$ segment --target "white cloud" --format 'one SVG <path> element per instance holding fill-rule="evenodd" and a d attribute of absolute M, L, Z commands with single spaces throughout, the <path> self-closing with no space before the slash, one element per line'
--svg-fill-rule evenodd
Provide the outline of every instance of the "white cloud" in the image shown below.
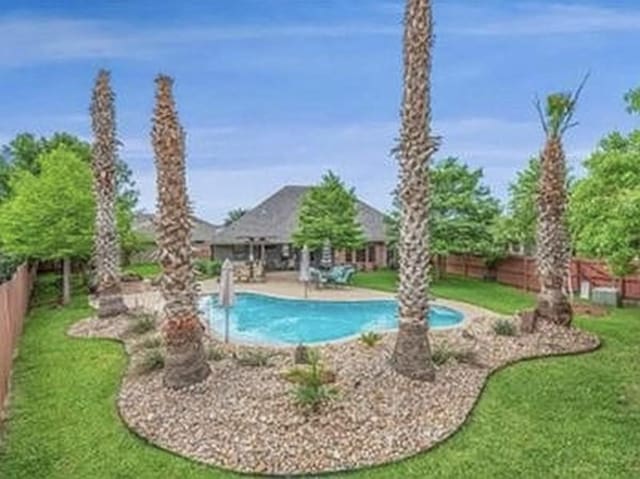
<path fill-rule="evenodd" d="M 640 10 L 623 9 L 611 7 L 541 2 L 539 3 L 527 3 L 516 8 L 515 13 L 492 21 L 485 18 L 481 21 L 475 21 L 466 25 L 448 25 L 443 28 L 444 32 L 470 35 L 493 36 L 540 35 L 635 31 L 640 30 Z M 482 10 L 474 7 L 472 11 L 474 15 L 482 14 Z"/>
<path fill-rule="evenodd" d="M 161 26 L 146 28 L 130 24 L 89 19 L 23 16 L 0 16 L 0 37 L 6 40 L 0 46 L 0 66 L 17 66 L 55 61 L 109 58 L 124 58 L 143 59 L 166 53 L 172 50 L 210 42 L 276 38 L 334 38 L 367 35 L 400 35 L 397 27 L 366 23 L 317 25 L 313 24 L 256 25 L 238 26 L 203 25 Z"/>

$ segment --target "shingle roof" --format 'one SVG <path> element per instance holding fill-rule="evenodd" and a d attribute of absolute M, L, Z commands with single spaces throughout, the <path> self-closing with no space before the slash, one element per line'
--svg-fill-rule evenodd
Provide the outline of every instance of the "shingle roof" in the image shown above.
<path fill-rule="evenodd" d="M 219 227 L 192 215 L 193 226 L 192 235 L 192 242 L 204 242 L 208 243 L 212 242 L 214 236 Z M 146 235 L 152 238 L 155 238 L 154 214 L 139 212 L 135 214 L 133 224 L 133 230 Z"/>
<path fill-rule="evenodd" d="M 272 243 L 289 243 L 297 224 L 298 210 L 303 197 L 310 187 L 306 186 L 289 185 L 283 187 L 230 225 L 221 229 L 216 234 L 212 243 L 222 245 L 243 242 L 249 238 L 260 239 Z M 385 241 L 385 235 L 384 214 L 359 199 L 357 204 L 358 214 L 358 220 L 362 226 L 365 237 L 368 241 Z"/>

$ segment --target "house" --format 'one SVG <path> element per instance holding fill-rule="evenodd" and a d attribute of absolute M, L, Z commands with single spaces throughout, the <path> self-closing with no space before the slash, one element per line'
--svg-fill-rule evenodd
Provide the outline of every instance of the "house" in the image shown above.
<path fill-rule="evenodd" d="M 195 256 L 208 259 L 212 258 L 212 243 L 214 236 L 220 227 L 192 215 L 192 244 Z M 155 235 L 154 215 L 142 212 L 135 213 L 133 224 L 133 230 L 148 237 L 151 240 L 155 242 Z"/>
<path fill-rule="evenodd" d="M 298 252 L 292 243 L 292 237 L 297 225 L 298 211 L 304 196 L 311 187 L 290 185 L 282 188 L 230 225 L 221 229 L 215 234 L 213 242 L 213 258 L 222 261 L 227 258 L 237 261 L 253 259 L 265 261 L 266 270 L 278 270 L 293 269 L 297 267 Z M 384 214 L 358 199 L 357 206 L 358 219 L 362 227 L 366 242 L 365 247 L 358 250 L 334 251 L 335 263 L 355 264 L 359 269 L 373 269 L 387 266 L 388 262 L 385 234 Z M 319 252 L 312 252 L 312 261 L 318 260 Z"/>

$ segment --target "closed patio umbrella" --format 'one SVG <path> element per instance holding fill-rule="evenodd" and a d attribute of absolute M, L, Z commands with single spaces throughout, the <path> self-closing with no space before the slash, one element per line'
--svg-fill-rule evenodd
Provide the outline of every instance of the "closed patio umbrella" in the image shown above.
<path fill-rule="evenodd" d="M 229 339 L 229 309 L 235 304 L 235 294 L 233 265 L 228 258 L 224 261 L 221 271 L 219 290 L 219 305 L 225 309 L 225 343 L 228 343 Z"/>
<path fill-rule="evenodd" d="M 308 295 L 308 284 L 310 280 L 310 254 L 308 246 L 305 244 L 301 252 L 300 264 L 299 279 L 304 285 L 304 295 L 306 299 Z"/>
<path fill-rule="evenodd" d="M 326 239 L 323 244 L 320 263 L 322 267 L 327 269 L 331 268 L 333 262 L 331 244 L 329 239 Z"/>

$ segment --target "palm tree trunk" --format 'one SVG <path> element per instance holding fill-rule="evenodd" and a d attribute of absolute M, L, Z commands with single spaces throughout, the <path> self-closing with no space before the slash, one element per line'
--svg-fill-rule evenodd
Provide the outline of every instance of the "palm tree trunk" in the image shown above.
<path fill-rule="evenodd" d="M 407 0 L 405 15 L 404 54 L 404 90 L 402 110 L 402 129 L 398 152 L 400 168 L 399 195 L 401 207 L 401 214 L 398 246 L 399 258 L 399 328 L 391 362 L 397 372 L 413 379 L 431 380 L 435 378 L 428 337 L 428 280 L 429 260 L 428 237 L 429 185 L 428 167 L 430 158 L 437 148 L 436 142 L 430 135 L 430 81 L 432 38 L 431 0 Z"/>
<path fill-rule="evenodd" d="M 96 201 L 96 217 L 94 239 L 94 263 L 96 278 L 96 289 L 98 297 L 98 317 L 110 317 L 125 313 L 127 309 L 122 297 L 120 279 L 120 252 L 115 215 L 116 187 L 116 167 L 117 145 L 115 119 L 114 94 L 110 86 L 110 75 L 106 70 L 99 70 L 93 93 L 91 109 L 94 142 L 92 146 L 92 167 L 94 178 L 94 194 Z"/>
<path fill-rule="evenodd" d="M 161 292 L 165 302 L 162 314 L 163 332 L 167 354 L 164 373 L 164 384 L 171 388 L 181 388 L 204 380 L 210 373 L 202 342 L 203 328 L 199 320 L 196 304 L 197 290 L 192 263 L 191 228 L 191 213 L 188 199 L 185 172 L 185 151 L 184 132 L 179 122 L 172 92 L 173 79 L 160 74 L 156 80 L 157 89 L 152 134 L 152 139 L 156 162 L 158 199 L 156 221 L 158 252 L 163 271 L 161 279 Z"/>
<path fill-rule="evenodd" d="M 538 198 L 538 220 L 536 257 L 541 289 L 537 299 L 537 304 L 534 315 L 535 321 L 544 320 L 564 326 L 570 326 L 572 319 L 572 308 L 565 291 L 564 285 L 570 258 L 570 247 L 565 215 L 566 209 L 566 174 L 564 153 L 560 136 L 550 135 L 541 156 L 541 173 Z"/>

